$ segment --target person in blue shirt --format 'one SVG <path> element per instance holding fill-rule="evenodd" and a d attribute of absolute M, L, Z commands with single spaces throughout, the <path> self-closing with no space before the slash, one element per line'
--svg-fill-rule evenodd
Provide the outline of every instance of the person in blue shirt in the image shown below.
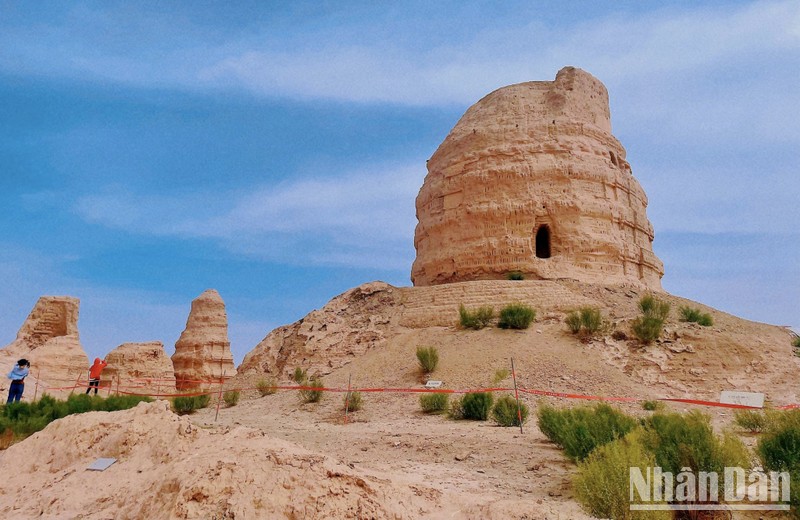
<path fill-rule="evenodd" d="M 10 372 L 8 373 L 7 377 L 12 380 L 9 390 L 7 404 L 12 402 L 19 402 L 24 391 L 24 379 L 28 376 L 30 364 L 27 359 L 20 359 Z"/>

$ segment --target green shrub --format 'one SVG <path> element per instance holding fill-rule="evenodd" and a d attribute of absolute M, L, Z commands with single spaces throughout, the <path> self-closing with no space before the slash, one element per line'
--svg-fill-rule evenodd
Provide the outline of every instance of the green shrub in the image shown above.
<path fill-rule="evenodd" d="M 692 322 L 700 324 L 702 326 L 709 326 L 713 325 L 713 319 L 711 315 L 707 313 L 702 313 L 699 309 L 686 306 L 679 307 L 680 320 L 684 322 Z"/>
<path fill-rule="evenodd" d="M 581 331 L 582 325 L 580 313 L 577 311 L 572 311 L 567 314 L 565 321 L 566 324 L 571 333 L 577 334 Z"/>
<path fill-rule="evenodd" d="M 211 398 L 211 394 L 201 394 L 194 396 L 181 396 L 173 398 L 172 402 L 173 410 L 180 415 L 185 415 L 194 413 L 196 410 L 204 408 L 210 404 Z"/>
<path fill-rule="evenodd" d="M 757 445 L 756 451 L 766 471 L 790 472 L 790 495 L 791 515 L 795 518 L 800 518 L 800 486 L 794 484 L 800 481 L 800 409 L 784 412 L 775 412 L 768 415 L 768 419 L 761 437 Z"/>
<path fill-rule="evenodd" d="M 525 279 L 525 277 L 524 273 L 517 271 L 513 271 L 506 274 L 507 281 L 508 280 L 516 281 L 520 281 Z"/>
<path fill-rule="evenodd" d="M 760 433 L 767 427 L 767 416 L 762 411 L 756 410 L 746 410 L 737 410 L 734 415 L 736 424 L 744 430 L 751 433 Z"/>
<path fill-rule="evenodd" d="M 455 420 L 460 420 L 464 419 L 463 402 L 463 396 L 453 399 L 449 401 L 448 414 L 449 418 Z"/>
<path fill-rule="evenodd" d="M 361 409 L 363 405 L 363 401 L 361 392 L 353 391 L 348 394 L 346 393 L 344 397 L 343 406 L 346 412 L 350 413 L 357 411 Z"/>
<path fill-rule="evenodd" d="M 639 302 L 639 308 L 643 316 L 655 318 L 665 321 L 669 314 L 670 309 L 670 305 L 669 303 L 659 299 L 650 294 L 649 294 L 642 297 Z"/>
<path fill-rule="evenodd" d="M 494 419 L 499 425 L 504 427 L 519 426 L 526 421 L 529 414 L 529 409 L 525 404 L 520 402 L 518 408 L 516 400 L 510 396 L 506 395 L 498 399 L 492 409 L 492 415 Z M 522 419 L 521 424 L 519 418 L 521 414 Z"/>
<path fill-rule="evenodd" d="M 293 374 L 293 379 L 298 385 L 302 385 L 307 379 L 307 371 L 298 367 L 296 367 Z"/>
<path fill-rule="evenodd" d="M 573 481 L 575 496 L 586 512 L 595 517 L 631 520 L 666 520 L 672 518 L 670 511 L 630 511 L 630 468 L 639 468 L 643 475 L 647 475 L 647 469 L 655 466 L 655 458 L 642 444 L 640 438 L 641 430 L 635 429 L 625 436 L 597 448 L 582 462 L 578 463 L 578 469 Z M 652 497 L 654 489 L 650 489 Z"/>
<path fill-rule="evenodd" d="M 634 335 L 644 344 L 649 344 L 659 338 L 663 329 L 663 320 L 647 317 L 638 317 L 633 322 L 631 328 Z"/>
<path fill-rule="evenodd" d="M 459 306 L 459 322 L 461 327 L 478 330 L 490 325 L 494 317 L 494 308 L 490 306 L 482 306 L 475 310 L 472 311 L 468 310 L 463 304 Z"/>
<path fill-rule="evenodd" d="M 766 423 L 762 434 L 757 445 L 757 452 L 766 470 L 771 471 L 783 471 L 800 472 L 800 410 L 790 410 L 792 411 L 778 412 L 774 413 Z"/>
<path fill-rule="evenodd" d="M 685 414 L 670 413 L 666 414 L 656 414 L 644 420 L 644 429 L 642 440 L 644 447 L 654 454 L 657 463 L 663 470 L 678 474 L 684 466 L 691 468 L 695 471 L 715 471 L 722 475 L 725 467 L 737 466 L 745 468 L 750 467 L 750 459 L 747 449 L 737 437 L 727 432 L 721 438 L 715 435 L 708 416 L 698 411 L 692 411 Z"/>
<path fill-rule="evenodd" d="M 601 312 L 597 307 L 586 306 L 581 308 L 577 311 L 573 311 L 568 314 L 565 321 L 570 331 L 574 334 L 581 333 L 586 336 L 592 336 L 602 330 L 603 326 L 603 320 Z"/>
<path fill-rule="evenodd" d="M 299 391 L 302 401 L 306 403 L 315 403 L 321 401 L 324 386 L 322 380 L 317 378 L 313 378 L 308 381 L 301 382 L 301 386 L 308 387 Z"/>
<path fill-rule="evenodd" d="M 227 406 L 230 407 L 237 405 L 239 401 L 240 397 L 240 391 L 235 389 L 233 390 L 228 390 L 223 393 L 223 399 Z"/>
<path fill-rule="evenodd" d="M 636 426 L 636 420 L 620 411 L 604 403 L 600 403 L 592 407 L 580 407 L 560 409 L 556 409 L 546 404 L 539 407 L 537 414 L 539 427 L 544 435 L 562 449 L 567 457 L 574 461 L 579 461 L 584 459 L 596 448 L 624 436 Z"/>
<path fill-rule="evenodd" d="M 439 413 L 445 411 L 448 405 L 449 397 L 446 393 L 427 393 L 421 395 L 419 399 L 421 410 L 425 413 Z"/>
<path fill-rule="evenodd" d="M 420 367 L 425 374 L 433 372 L 436 368 L 439 360 L 438 349 L 432 346 L 430 347 L 417 347 L 416 354 Z"/>
<path fill-rule="evenodd" d="M 662 401 L 654 400 L 647 400 L 642 403 L 642 408 L 647 411 L 660 411 L 664 409 L 664 404 Z"/>
<path fill-rule="evenodd" d="M 51 422 L 71 414 L 92 411 L 112 411 L 130 408 L 142 401 L 151 401 L 150 397 L 140 396 L 113 396 L 105 398 L 83 394 L 73 394 L 66 400 L 57 400 L 48 394 L 44 394 L 41 399 L 33 403 L 25 402 L 10 403 L 2 407 L 0 414 L 0 437 L 0 450 L 5 447 L 43 429 Z"/>
<path fill-rule="evenodd" d="M 510 371 L 508 369 L 504 368 L 502 369 L 497 369 L 492 380 L 493 384 L 497 384 L 504 380 L 510 375 Z"/>
<path fill-rule="evenodd" d="M 536 311 L 529 306 L 521 303 L 515 303 L 505 306 L 500 312 L 498 326 L 504 329 L 527 329 L 534 320 L 536 315 Z"/>
<path fill-rule="evenodd" d="M 277 389 L 277 380 L 274 378 L 270 378 L 268 379 L 261 379 L 256 383 L 256 387 L 262 397 L 267 395 L 271 395 L 276 393 Z"/>
<path fill-rule="evenodd" d="M 461 400 L 462 418 L 468 420 L 477 420 L 484 421 L 488 419 L 492 407 L 493 397 L 490 392 L 478 392 L 474 393 L 469 393 L 464 395 Z"/>
<path fill-rule="evenodd" d="M 800 349 L 800 336 L 796 337 L 792 340 L 792 346 L 795 348 Z"/>

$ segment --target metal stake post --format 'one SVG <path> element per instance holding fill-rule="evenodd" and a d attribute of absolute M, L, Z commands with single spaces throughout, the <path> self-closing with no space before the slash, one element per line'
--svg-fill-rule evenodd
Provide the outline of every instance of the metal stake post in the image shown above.
<path fill-rule="evenodd" d="M 522 419 L 521 414 L 521 408 L 516 378 L 514 365 L 513 358 L 511 358 L 512 378 L 513 378 L 514 386 L 515 398 L 517 403 L 518 421 L 519 421 L 520 433 L 523 433 Z"/>

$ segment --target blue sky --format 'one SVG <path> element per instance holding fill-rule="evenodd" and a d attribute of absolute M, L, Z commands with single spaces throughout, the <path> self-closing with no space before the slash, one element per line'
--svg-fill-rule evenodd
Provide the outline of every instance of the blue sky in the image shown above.
<path fill-rule="evenodd" d="M 565 64 L 581 67 L 601 79 L 610 90 L 613 128 L 650 200 L 648 213 L 656 231 L 655 250 L 665 264 L 665 289 L 754 320 L 800 326 L 800 217 L 797 167 L 800 159 L 800 5 L 795 1 L 735 2 L 319 2 L 12 2 L 0 0 L 0 346 L 9 342 L 40 294 L 67 294 L 82 298 L 80 330 L 89 357 L 102 355 L 125 341 L 163 340 L 169 354 L 185 323 L 190 301 L 206 288 L 217 288 L 227 303 L 232 347 L 237 363 L 274 327 L 294 321 L 349 288 L 374 279 L 407 286 L 413 257 L 414 199 L 425 175 L 425 162 L 467 108 L 493 89 L 525 80 L 551 80 Z"/>

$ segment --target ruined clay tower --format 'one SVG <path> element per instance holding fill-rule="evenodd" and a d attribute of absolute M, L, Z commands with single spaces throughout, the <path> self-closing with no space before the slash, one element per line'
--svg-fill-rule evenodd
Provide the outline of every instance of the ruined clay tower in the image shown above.
<path fill-rule="evenodd" d="M 529 279 L 573 279 L 585 282 L 611 284 L 630 283 L 660 291 L 664 264 L 652 253 L 653 229 L 646 215 L 647 197 L 633 175 L 623 147 L 611 133 L 608 93 L 603 84 L 591 75 L 571 66 L 560 70 L 554 80 L 516 84 L 494 91 L 469 108 L 428 162 L 428 172 L 416 201 L 418 223 L 414 242 L 417 253 L 411 276 L 415 287 L 470 280 L 503 279 L 511 272 L 520 271 Z"/>

